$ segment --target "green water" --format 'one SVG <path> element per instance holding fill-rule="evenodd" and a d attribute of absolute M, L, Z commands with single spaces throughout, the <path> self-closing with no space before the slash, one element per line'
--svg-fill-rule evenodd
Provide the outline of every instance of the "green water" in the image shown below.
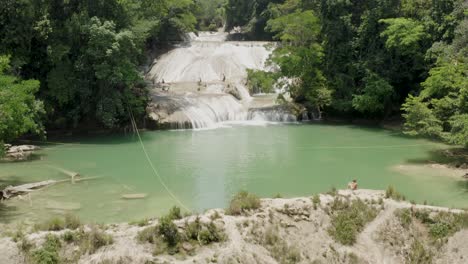
<path fill-rule="evenodd" d="M 167 185 L 187 207 L 197 211 L 215 207 L 225 207 L 232 195 L 243 188 L 264 197 L 270 197 L 278 193 L 286 197 L 301 196 L 327 191 L 333 186 L 344 189 L 349 181 L 356 177 L 361 188 L 383 189 L 392 184 L 409 199 L 445 206 L 464 207 L 468 206 L 468 189 L 466 184 L 458 178 L 433 173 L 429 170 L 413 170 L 403 173 L 395 170 L 395 166 L 406 164 L 415 164 L 419 161 L 429 159 L 432 151 L 447 147 L 421 139 L 408 138 L 391 131 L 359 127 L 303 124 L 305 125 L 241 126 L 202 131 L 159 131 L 142 133 L 143 140 L 149 155 Z M 67 179 L 66 175 L 58 171 L 55 167 L 78 172 L 84 177 L 100 176 L 100 179 L 73 184 L 66 183 L 53 186 L 31 194 L 31 199 L 10 201 L 0 213 L 2 222 L 28 219 L 34 221 L 64 212 L 53 208 L 58 203 L 81 208 L 74 212 L 86 221 L 101 222 L 122 222 L 161 215 L 176 203 L 163 188 L 146 160 L 136 137 L 129 135 L 116 135 L 88 138 L 73 138 L 74 144 L 44 146 L 39 159 L 29 162 L 0 164 L 0 184 L 37 181 L 52 179 Z M 123 200 L 120 195 L 131 193 L 148 193 L 147 199 L 139 200 Z"/>

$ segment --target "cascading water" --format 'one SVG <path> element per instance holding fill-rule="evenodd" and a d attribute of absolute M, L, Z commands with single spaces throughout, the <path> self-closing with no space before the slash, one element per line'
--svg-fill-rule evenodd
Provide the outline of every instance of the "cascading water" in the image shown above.
<path fill-rule="evenodd" d="M 270 70 L 265 66 L 265 62 L 271 53 L 275 44 L 267 42 L 235 42 L 225 41 L 227 33 L 213 33 L 201 32 L 198 36 L 189 33 L 189 42 L 179 46 L 156 60 L 151 69 L 146 76 L 155 86 L 152 92 L 153 104 L 150 108 L 150 116 L 156 121 L 172 128 L 208 128 L 217 127 L 221 122 L 250 120 L 283 122 L 296 120 L 295 116 L 283 110 L 271 109 L 252 109 L 251 105 L 253 100 L 246 87 L 247 69 Z M 273 101 L 265 106 L 271 106 Z"/>

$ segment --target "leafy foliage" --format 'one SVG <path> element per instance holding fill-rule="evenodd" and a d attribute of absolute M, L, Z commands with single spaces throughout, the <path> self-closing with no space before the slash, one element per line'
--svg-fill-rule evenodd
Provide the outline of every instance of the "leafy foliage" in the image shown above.
<path fill-rule="evenodd" d="M 256 195 L 249 193 L 245 191 L 240 191 L 239 193 L 234 196 L 229 205 L 229 207 L 226 211 L 227 214 L 234 215 L 239 215 L 243 213 L 244 211 L 257 209 L 261 206 L 260 200 Z"/>
<path fill-rule="evenodd" d="M 61 247 L 61 243 L 59 238 L 56 236 L 50 234 L 46 236 L 46 239 L 44 243 L 41 248 L 33 252 L 32 255 L 35 262 L 35 263 L 40 264 L 56 264 L 60 263 L 60 259 L 58 251 Z"/>
<path fill-rule="evenodd" d="M 276 81 L 275 78 L 274 73 L 257 70 L 247 69 L 247 74 L 248 86 L 251 93 L 273 93 L 274 91 L 274 86 Z"/>
<path fill-rule="evenodd" d="M 45 133 L 42 125 L 41 118 L 44 113 L 43 105 L 41 101 L 35 99 L 34 94 L 38 92 L 39 88 L 39 82 L 34 80 L 22 80 L 7 73 L 9 68 L 10 56 L 0 56 L 0 147 L 0 155 L 3 151 L 3 146 L 2 141 L 10 141 L 26 133 L 32 133 L 41 135 Z"/>
<path fill-rule="evenodd" d="M 332 207 L 332 213 L 331 226 L 328 232 L 334 239 L 344 245 L 352 245 L 356 241 L 356 237 L 359 232 L 363 230 L 364 226 L 375 218 L 377 214 L 376 209 L 369 206 L 360 200 L 356 200 L 351 202 L 342 202 L 340 198 L 336 198 Z"/>
<path fill-rule="evenodd" d="M 7 0 L 0 8 L 0 54 L 11 54 L 12 72 L 17 76 L 40 81 L 40 89 L 38 82 L 26 81 L 20 84 L 27 87 L 30 96 L 37 92 L 38 97 L 43 101 L 47 115 L 47 128 L 74 128 L 81 124 L 96 127 L 116 128 L 128 121 L 128 110 L 132 111 L 136 117 L 144 116 L 147 99 L 145 85 L 137 67 L 142 61 L 142 48 L 156 46 L 160 41 L 177 40 L 182 32 L 195 30 L 196 19 L 192 12 L 194 4 L 193 0 L 113 0 L 83 1 L 23 0 L 19 1 Z M 38 130 L 29 122 L 17 122 L 30 129 Z M 40 106 L 28 108 L 32 111 Z M 14 127 L 8 131 L 17 131 Z"/>

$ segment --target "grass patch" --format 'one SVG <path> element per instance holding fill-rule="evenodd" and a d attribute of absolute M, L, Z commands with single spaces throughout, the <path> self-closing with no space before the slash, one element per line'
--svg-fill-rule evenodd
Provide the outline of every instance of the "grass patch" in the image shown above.
<path fill-rule="evenodd" d="M 61 243 L 59 238 L 57 236 L 49 234 L 47 236 L 45 241 L 41 248 L 36 250 L 32 253 L 32 258 L 35 264 L 56 264 L 60 263 L 59 251 L 61 247 Z"/>
<path fill-rule="evenodd" d="M 149 219 L 145 218 L 145 219 L 138 220 L 130 222 L 129 221 L 129 225 L 135 225 L 141 227 L 147 226 L 149 223 Z"/>
<path fill-rule="evenodd" d="M 428 227 L 429 231 L 429 234 L 434 240 L 446 238 L 451 236 L 462 229 L 468 228 L 468 213 L 464 212 L 462 213 L 440 212 L 434 214 L 430 214 L 427 210 L 420 210 L 415 213 L 415 217 Z"/>
<path fill-rule="evenodd" d="M 318 194 L 315 194 L 312 198 L 313 206 L 314 210 L 318 210 L 317 209 L 321 202 L 320 197 Z"/>
<path fill-rule="evenodd" d="M 445 212 L 444 211 L 438 212 L 432 212 L 429 210 L 417 210 L 413 212 L 409 209 L 398 209 L 395 213 L 401 225 L 407 230 L 411 224 L 415 219 L 421 223 L 427 228 L 429 236 L 435 241 L 440 241 L 444 242 L 446 239 L 462 229 L 468 228 L 468 212 L 459 213 Z"/>
<path fill-rule="evenodd" d="M 335 186 L 332 186 L 330 190 L 327 192 L 325 193 L 332 196 L 336 196 L 338 193 L 338 192 Z"/>
<path fill-rule="evenodd" d="M 364 226 L 375 218 L 377 214 L 377 210 L 358 199 L 351 202 L 342 200 L 342 199 L 336 197 L 331 207 L 331 226 L 328 230 L 328 232 L 335 240 L 344 245 L 352 245 L 355 243 L 357 234 L 363 230 Z"/>
<path fill-rule="evenodd" d="M 393 199 L 397 201 L 401 201 L 401 200 L 405 201 L 406 199 L 406 197 L 398 192 L 394 187 L 390 185 L 390 186 L 387 187 L 385 194 L 385 198 L 389 199 Z"/>
<path fill-rule="evenodd" d="M 70 214 L 68 214 L 63 217 L 54 217 L 46 221 L 41 224 L 35 226 L 36 231 L 37 230 L 46 231 L 58 231 L 66 229 L 70 229 L 74 230 L 79 228 L 83 225 L 82 224 L 80 220 L 77 216 Z"/>
<path fill-rule="evenodd" d="M 174 220 L 182 219 L 181 209 L 179 207 L 175 206 L 173 207 L 169 210 L 169 212 L 167 216 L 169 219 Z"/>
<path fill-rule="evenodd" d="M 411 209 L 399 209 L 395 211 L 395 215 L 398 219 L 401 225 L 406 229 L 408 229 L 412 222 L 412 214 L 410 210 Z"/>
<path fill-rule="evenodd" d="M 280 238 L 279 231 L 277 226 L 269 226 L 265 231 L 263 235 L 262 243 L 269 251 L 272 257 L 278 261 L 278 263 L 285 264 L 290 264 L 299 263 L 302 259 L 301 253 L 298 247 L 289 245 L 285 241 Z"/>
<path fill-rule="evenodd" d="M 432 262 L 433 256 L 432 252 L 431 252 L 425 248 L 423 244 L 417 240 L 416 240 L 412 243 L 406 263 L 411 264 L 431 264 Z"/>
<path fill-rule="evenodd" d="M 226 214 L 231 215 L 239 215 L 248 210 L 254 210 L 260 208 L 261 202 L 260 204 L 260 199 L 255 195 L 247 192 L 245 191 L 240 191 L 239 193 L 235 195 L 231 201 L 229 206 L 226 211 Z"/>
<path fill-rule="evenodd" d="M 203 245 L 207 245 L 212 243 L 219 242 L 223 241 L 225 238 L 225 236 L 223 232 L 219 230 L 213 222 L 211 222 L 203 228 L 198 234 L 198 241 Z"/>
<path fill-rule="evenodd" d="M 113 239 L 111 235 L 109 235 L 102 231 L 94 227 L 90 232 L 86 233 L 82 240 L 82 248 L 84 252 L 87 252 L 91 254 L 95 253 L 101 247 L 109 245 L 113 243 Z"/>
<path fill-rule="evenodd" d="M 201 223 L 199 216 L 193 221 L 189 223 L 187 220 L 185 223 L 185 232 L 180 232 L 178 228 L 173 221 L 174 211 L 171 211 L 168 215 L 161 217 L 157 226 L 148 227 L 139 232 L 137 236 L 137 240 L 142 243 L 150 243 L 155 245 L 154 256 L 166 252 L 170 254 L 175 254 L 184 249 L 183 244 L 187 241 L 190 245 L 197 243 L 200 245 L 206 245 L 217 242 L 222 242 L 225 238 L 224 231 L 220 229 L 214 224 L 213 220 L 209 223 Z"/>

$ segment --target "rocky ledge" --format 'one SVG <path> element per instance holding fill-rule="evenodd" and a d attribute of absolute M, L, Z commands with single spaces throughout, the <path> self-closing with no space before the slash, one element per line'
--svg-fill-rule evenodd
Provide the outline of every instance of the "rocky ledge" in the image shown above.
<path fill-rule="evenodd" d="M 5 144 L 6 152 L 6 156 L 2 159 L 9 161 L 21 161 L 28 160 L 34 152 L 40 149 L 38 146 L 30 145 L 22 145 L 14 146 L 9 144 Z"/>
<path fill-rule="evenodd" d="M 386 192 L 369 190 L 335 191 L 310 197 L 265 199 L 258 200 L 254 195 L 247 194 L 235 197 L 227 210 L 217 209 L 209 210 L 202 214 L 180 217 L 180 211 L 173 209 L 168 216 L 153 220 L 145 220 L 137 223 L 100 226 L 82 226 L 74 221 L 53 225 L 55 231 L 31 231 L 18 235 L 18 231 L 4 232 L 4 237 L 0 239 L 0 263 L 35 263 L 46 255 L 55 263 L 121 263 L 314 263 L 468 263 L 468 215 L 466 211 L 423 205 L 417 205 L 404 201 L 392 188 Z"/>

